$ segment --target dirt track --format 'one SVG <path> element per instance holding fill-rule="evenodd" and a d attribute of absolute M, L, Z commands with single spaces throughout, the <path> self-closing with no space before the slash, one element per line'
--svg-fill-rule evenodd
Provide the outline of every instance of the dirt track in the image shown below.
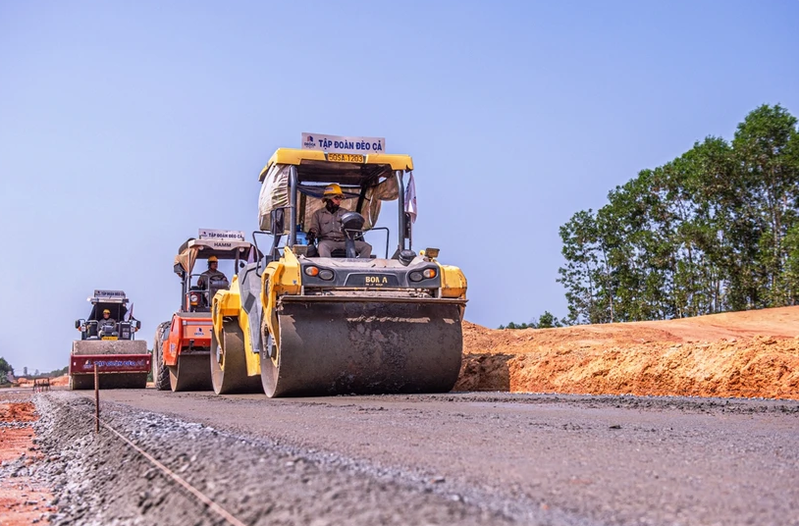
<path fill-rule="evenodd" d="M 20 526 L 47 522 L 47 518 L 57 509 L 50 505 L 53 497 L 44 481 L 37 477 L 31 476 L 34 469 L 41 465 L 43 459 L 38 449 L 33 445 L 34 431 L 33 426 L 38 417 L 31 399 L 31 392 L 5 392 L 0 395 L 0 467 L 0 526 Z"/>

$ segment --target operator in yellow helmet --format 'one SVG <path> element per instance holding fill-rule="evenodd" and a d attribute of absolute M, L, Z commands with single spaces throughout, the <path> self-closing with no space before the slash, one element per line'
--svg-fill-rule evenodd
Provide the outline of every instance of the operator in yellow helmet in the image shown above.
<path fill-rule="evenodd" d="M 108 327 L 107 331 L 109 332 L 113 331 L 116 326 L 116 320 L 111 317 L 111 313 L 109 309 L 104 309 L 102 313 L 102 317 L 98 321 L 98 330 L 102 330 L 104 327 Z"/>
<path fill-rule="evenodd" d="M 207 260 L 207 270 L 202 273 L 199 278 L 197 284 L 201 290 L 208 290 L 210 281 L 223 280 L 227 281 L 225 274 L 218 270 L 218 258 L 212 255 Z"/>
<path fill-rule="evenodd" d="M 309 243 L 313 242 L 315 238 L 319 240 L 317 248 L 320 257 L 331 257 L 331 252 L 338 248 L 345 250 L 345 235 L 342 225 L 341 216 L 350 211 L 340 206 L 345 197 L 339 184 L 331 184 L 325 188 L 322 199 L 326 206 L 318 210 L 313 214 L 310 222 L 308 234 Z M 371 245 L 361 240 L 355 240 L 355 248 L 360 258 L 369 258 L 372 250 Z"/>

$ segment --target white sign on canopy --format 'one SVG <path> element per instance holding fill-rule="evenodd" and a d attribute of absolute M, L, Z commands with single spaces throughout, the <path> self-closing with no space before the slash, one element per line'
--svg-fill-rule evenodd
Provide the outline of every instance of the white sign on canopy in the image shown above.
<path fill-rule="evenodd" d="M 125 295 L 124 291 L 118 290 L 105 290 L 95 289 L 94 292 L 93 297 L 99 299 L 104 299 L 108 300 L 115 299 L 124 299 Z"/>
<path fill-rule="evenodd" d="M 302 135 L 302 149 L 311 150 L 319 150 L 331 153 L 353 153 L 358 154 L 385 153 L 385 138 L 367 137 L 347 137 L 303 132 Z"/>
<path fill-rule="evenodd" d="M 198 238 L 201 239 L 230 240 L 245 241 L 245 235 L 243 231 L 222 230 L 212 229 L 199 229 L 199 233 Z"/>

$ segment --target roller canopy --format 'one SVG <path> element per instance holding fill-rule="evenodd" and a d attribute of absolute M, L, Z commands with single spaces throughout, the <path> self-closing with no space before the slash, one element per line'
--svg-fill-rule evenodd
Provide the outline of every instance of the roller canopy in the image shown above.
<path fill-rule="evenodd" d="M 174 260 L 174 265 L 179 266 L 184 272 L 191 273 L 197 258 L 207 258 L 214 256 L 222 260 L 232 260 L 237 259 L 250 263 L 260 259 L 261 255 L 252 244 L 246 241 L 190 238 L 181 245 Z"/>
<path fill-rule="evenodd" d="M 360 213 L 365 219 L 364 230 L 369 230 L 377 223 L 382 201 L 393 201 L 398 199 L 399 195 L 398 181 L 388 165 L 383 167 L 388 169 L 378 169 L 350 172 L 348 163 L 323 162 L 327 169 L 302 172 L 298 170 L 297 203 L 299 204 L 298 221 L 301 226 L 307 225 L 315 212 L 325 206 L 321 196 L 327 183 L 335 182 L 341 185 L 345 198 L 339 205 L 343 208 Z M 288 208 L 290 203 L 290 186 L 289 181 L 290 165 L 272 164 L 262 179 L 262 186 L 259 197 L 259 225 L 262 230 L 273 232 L 272 211 Z M 283 234 L 288 233 L 290 225 L 285 221 Z"/>

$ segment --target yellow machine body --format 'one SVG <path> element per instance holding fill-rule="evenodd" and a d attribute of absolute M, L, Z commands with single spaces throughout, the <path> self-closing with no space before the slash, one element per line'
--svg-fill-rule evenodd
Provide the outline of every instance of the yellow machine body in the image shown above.
<path fill-rule="evenodd" d="M 415 253 L 410 248 L 410 222 L 400 206 L 398 246 L 391 258 L 318 257 L 313 247 L 299 241 L 306 230 L 309 211 L 320 204 L 322 185 L 337 183 L 352 197 L 351 210 L 374 215 L 381 209 L 373 201 L 403 200 L 403 178 L 414 167 L 410 156 L 389 154 L 332 154 L 318 150 L 278 149 L 258 177 L 264 186 L 260 206 L 262 226 L 268 225 L 275 243 L 262 262 L 243 268 L 233 280 L 229 289 L 218 291 L 213 300 L 212 372 L 217 393 L 263 390 L 269 397 L 373 393 L 447 392 L 453 387 L 460 369 L 462 346 L 461 322 L 466 303 L 467 281 L 460 268 L 438 262 L 438 248 Z M 374 216 L 363 229 L 375 227 Z M 282 247 L 277 239 L 286 239 Z"/>

